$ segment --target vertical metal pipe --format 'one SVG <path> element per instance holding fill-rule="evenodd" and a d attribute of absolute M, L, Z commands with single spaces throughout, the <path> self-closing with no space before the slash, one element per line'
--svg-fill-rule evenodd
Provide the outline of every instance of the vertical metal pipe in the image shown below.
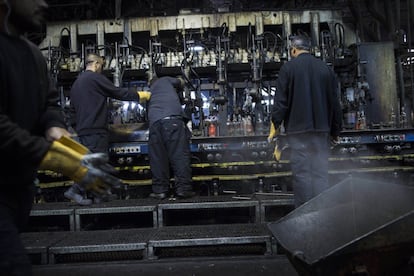
<path fill-rule="evenodd" d="M 77 25 L 75 24 L 71 24 L 70 27 L 70 50 L 73 54 L 74 53 L 77 51 L 77 34 L 78 36 L 77 29 Z"/>
<path fill-rule="evenodd" d="M 320 27 L 319 25 L 320 17 L 318 12 L 312 12 L 310 13 L 311 17 L 311 31 L 312 45 L 314 48 L 317 47 L 319 48 L 320 44 L 319 33 L 320 35 Z"/>
<path fill-rule="evenodd" d="M 113 82 L 116 87 L 120 87 L 120 76 L 119 59 L 119 49 L 118 44 L 119 43 L 115 42 L 115 61 L 116 61 L 114 74 L 113 75 Z"/>
<path fill-rule="evenodd" d="M 102 22 L 98 22 L 96 28 L 97 26 L 97 45 L 103 45 L 105 44 L 104 31 L 104 23 Z M 99 54 L 100 56 L 104 56 L 106 55 L 105 50 L 103 47 L 100 51 L 99 49 Z"/>
<path fill-rule="evenodd" d="M 288 12 L 284 12 L 283 15 L 283 21 L 284 33 L 286 41 L 286 45 L 289 46 L 290 42 L 289 37 L 292 33 L 292 29 L 291 22 L 290 14 Z M 288 59 L 290 59 L 290 55 L 289 51 L 287 51 L 287 55 Z"/>
<path fill-rule="evenodd" d="M 407 0 L 407 38 L 408 48 L 411 49 L 412 45 L 411 32 L 412 14 L 414 7 L 413 0 Z M 411 61 L 411 56 L 410 59 L 410 86 L 412 102 L 411 105 L 414 109 L 414 96 L 413 98 L 414 92 L 414 84 L 413 69 L 413 65 Z M 411 121 L 414 121 L 413 114 L 411 112 L 410 117 Z"/>

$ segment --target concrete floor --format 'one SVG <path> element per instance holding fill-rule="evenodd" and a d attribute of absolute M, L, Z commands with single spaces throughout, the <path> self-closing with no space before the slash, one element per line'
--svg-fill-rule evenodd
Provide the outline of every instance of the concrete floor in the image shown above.
<path fill-rule="evenodd" d="M 298 276 L 295 270 L 284 255 L 277 256 L 255 256 L 251 257 L 247 256 L 239 257 L 213 258 L 189 258 L 158 260 L 149 260 L 129 262 L 115 262 L 76 264 L 40 265 L 34 266 L 34 276 L 83 276 L 92 275 L 107 276 L 112 275 L 127 276 L 131 275 L 158 276 L 257 276 Z"/>

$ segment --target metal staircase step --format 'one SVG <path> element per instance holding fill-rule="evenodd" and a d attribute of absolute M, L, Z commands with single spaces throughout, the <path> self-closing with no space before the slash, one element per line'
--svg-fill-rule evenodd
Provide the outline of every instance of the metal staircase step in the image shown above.
<path fill-rule="evenodd" d="M 45 264 L 49 263 L 49 248 L 67 237 L 68 235 L 74 233 L 69 231 L 61 232 L 55 231 L 53 232 L 30 232 L 22 233 L 20 236 L 29 256 L 31 259 L 33 264 Z"/>
<path fill-rule="evenodd" d="M 156 229 L 149 228 L 84 231 L 46 232 L 24 233 L 20 234 L 25 246 L 31 256 L 38 255 L 41 260 L 36 264 L 53 264 L 87 262 L 100 262 L 128 260 L 155 259 L 173 257 L 236 255 L 272 255 L 272 235 L 265 224 L 226 224 L 222 225 L 169 226 Z"/>
<path fill-rule="evenodd" d="M 87 206 L 80 206 L 70 202 L 45 203 L 35 204 L 31 212 L 29 227 L 29 232 L 52 231 L 73 231 L 121 229 L 159 227 L 187 225 L 231 224 L 240 223 L 262 223 L 276 220 L 289 212 L 293 207 L 293 195 L 286 193 L 263 193 L 244 196 L 231 196 L 227 195 L 213 196 L 200 196 L 183 200 L 172 198 L 162 200 L 144 199 L 115 200 Z"/>
<path fill-rule="evenodd" d="M 103 230 L 87 231 L 73 232 L 60 241 L 49 247 L 48 251 L 50 264 L 59 263 L 98 261 L 125 260 L 132 259 L 136 260 L 146 258 L 146 252 L 147 242 L 154 229 L 118 229 L 116 230 Z"/>
<path fill-rule="evenodd" d="M 205 255 L 211 254 L 215 256 L 231 254 L 232 255 L 259 254 L 270 255 L 272 251 L 271 243 L 272 235 L 265 224 L 225 224 L 223 225 L 204 225 L 182 226 L 171 226 L 159 228 L 154 234 L 148 242 L 148 258 L 173 257 L 184 257 L 193 256 L 198 254 Z"/>

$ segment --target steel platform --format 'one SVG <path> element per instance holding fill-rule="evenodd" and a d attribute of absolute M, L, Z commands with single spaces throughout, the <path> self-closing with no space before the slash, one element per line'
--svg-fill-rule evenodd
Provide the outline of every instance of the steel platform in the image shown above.
<path fill-rule="evenodd" d="M 151 259 L 170 257 L 187 257 L 197 255 L 209 256 L 214 255 L 272 255 L 272 235 L 265 224 L 233 224 L 229 225 L 178 226 L 164 227 L 156 229 L 151 228 L 141 229 L 125 229 L 81 231 L 47 232 L 22 233 L 21 237 L 30 255 L 39 255 L 41 260 L 36 264 L 55 264 L 85 262 L 100 262 Z"/>
<path fill-rule="evenodd" d="M 129 259 L 138 259 L 145 258 L 147 242 L 152 232 L 150 229 L 120 229 L 116 230 L 102 230 L 90 231 L 72 232 L 63 239 L 48 248 L 49 264 L 60 263 L 80 262 L 91 261 L 108 261 L 120 259 L 124 260 Z"/>
<path fill-rule="evenodd" d="M 145 199 L 116 200 L 88 206 L 80 206 L 70 202 L 46 203 L 35 204 L 32 209 L 29 232 L 50 231 L 84 231 L 118 229 L 139 228 L 155 228 L 169 226 L 244 223 L 254 223 L 265 222 L 270 219 L 274 220 L 288 213 L 293 208 L 293 195 L 288 193 L 267 193 L 269 194 L 235 195 L 194 197 L 186 200 L 178 200 L 174 198 L 161 200 Z"/>
<path fill-rule="evenodd" d="M 105 216 L 105 214 L 120 215 L 125 214 L 129 217 L 130 223 L 133 227 L 137 227 L 140 223 L 135 223 L 131 220 L 133 215 L 139 213 L 149 213 L 152 227 L 156 228 L 158 227 L 157 210 L 157 206 L 154 200 L 142 199 L 132 199 L 127 201 L 119 200 L 106 202 L 99 204 L 75 208 L 74 213 L 74 218 L 76 230 L 77 231 L 83 230 L 85 226 L 85 222 L 89 216 L 90 217 Z"/>
<path fill-rule="evenodd" d="M 291 193 L 277 193 L 279 194 L 271 193 L 256 193 L 255 197 L 259 201 L 260 211 L 260 222 L 263 223 L 267 222 L 274 221 L 282 217 L 286 214 L 286 211 L 290 211 L 294 209 L 294 205 L 293 198 Z"/>
<path fill-rule="evenodd" d="M 174 248 L 174 250 L 165 250 L 168 252 L 167 256 L 171 256 L 176 257 L 183 256 L 187 257 L 197 255 L 196 251 L 200 252 L 202 250 L 204 254 L 212 253 L 216 256 L 221 255 L 225 255 L 224 252 L 231 252 L 232 255 L 243 254 L 252 254 L 258 250 L 260 254 L 269 255 L 272 253 L 271 240 L 272 235 L 265 224 L 227 224 L 225 225 L 206 225 L 184 226 L 174 226 L 159 228 L 148 242 L 148 258 L 159 258 L 163 253 L 162 249 L 169 249 Z M 261 249 L 255 248 L 253 249 L 253 245 L 257 246 Z"/>
<path fill-rule="evenodd" d="M 44 226 L 45 218 L 53 217 L 53 222 L 55 222 L 55 225 L 60 227 L 64 230 L 68 230 L 71 231 L 75 230 L 75 217 L 74 217 L 76 205 L 66 202 L 56 202 L 52 203 L 44 203 L 34 204 L 32 209 L 30 213 L 31 224 L 35 224 L 34 220 L 39 220 Z M 59 220 L 59 225 L 56 224 Z"/>
<path fill-rule="evenodd" d="M 190 214 L 183 211 L 192 211 L 194 216 L 202 216 L 206 214 L 199 211 L 204 210 L 217 210 L 221 211 L 226 210 L 233 210 L 242 208 L 247 210 L 247 215 L 246 215 L 248 222 L 259 222 L 260 218 L 259 201 L 251 198 L 245 197 L 243 198 L 231 196 L 214 196 L 210 197 L 199 197 L 187 200 L 176 200 L 162 201 L 158 206 L 158 223 L 160 227 L 172 225 L 166 222 L 166 218 L 170 215 L 174 214 L 181 217 Z M 173 210 L 176 212 L 168 212 Z"/>
<path fill-rule="evenodd" d="M 251 256 L 255 258 L 280 255 L 277 251 L 273 236 L 265 223 L 271 215 L 270 209 L 275 208 L 274 216 L 283 216 L 293 208 L 293 195 L 288 193 L 278 193 L 242 195 L 197 196 L 190 199 L 182 199 L 170 198 L 162 200 L 148 199 L 138 199 L 118 200 L 85 206 L 80 206 L 70 202 L 46 203 L 35 204 L 31 216 L 31 222 L 41 223 L 37 227 L 32 224 L 30 228 L 38 231 L 22 233 L 22 239 L 35 265 L 44 266 L 54 266 L 74 264 L 104 264 L 129 261 L 136 262 L 158 262 L 162 260 L 212 257 L 220 257 Z M 33 220 L 41 217 L 43 221 Z"/>
<path fill-rule="evenodd" d="M 22 241 L 26 249 L 29 256 L 34 264 L 45 264 L 49 263 L 49 248 L 65 238 L 73 232 L 68 231 L 61 232 L 54 231 L 56 232 L 30 232 L 21 234 Z"/>

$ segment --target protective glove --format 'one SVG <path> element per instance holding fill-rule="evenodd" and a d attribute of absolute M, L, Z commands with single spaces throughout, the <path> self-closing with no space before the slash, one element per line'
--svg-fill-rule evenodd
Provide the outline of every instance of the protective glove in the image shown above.
<path fill-rule="evenodd" d="M 111 187 L 117 188 L 121 187 L 122 183 L 121 180 L 110 174 L 115 172 L 114 168 L 108 164 L 108 156 L 103 153 L 89 153 L 87 148 L 73 140 L 65 136 L 54 141 L 42 161 L 39 168 L 45 170 L 50 170 L 62 173 L 64 175 L 70 178 L 85 188 L 85 190 L 90 191 L 96 194 L 107 194 Z"/>
<path fill-rule="evenodd" d="M 274 157 L 276 161 L 280 161 L 281 157 L 281 155 L 282 151 L 280 150 L 278 142 L 277 141 L 274 149 L 273 156 Z"/>
<path fill-rule="evenodd" d="M 147 91 L 138 91 L 137 93 L 139 96 L 139 102 L 142 103 L 143 103 L 150 100 L 151 94 L 151 92 Z"/>
<path fill-rule="evenodd" d="M 277 130 L 275 127 L 272 121 L 271 124 L 269 134 L 267 138 L 267 140 L 269 143 L 272 142 L 273 138 L 278 135 L 280 135 L 278 134 L 280 133 L 279 128 Z"/>

